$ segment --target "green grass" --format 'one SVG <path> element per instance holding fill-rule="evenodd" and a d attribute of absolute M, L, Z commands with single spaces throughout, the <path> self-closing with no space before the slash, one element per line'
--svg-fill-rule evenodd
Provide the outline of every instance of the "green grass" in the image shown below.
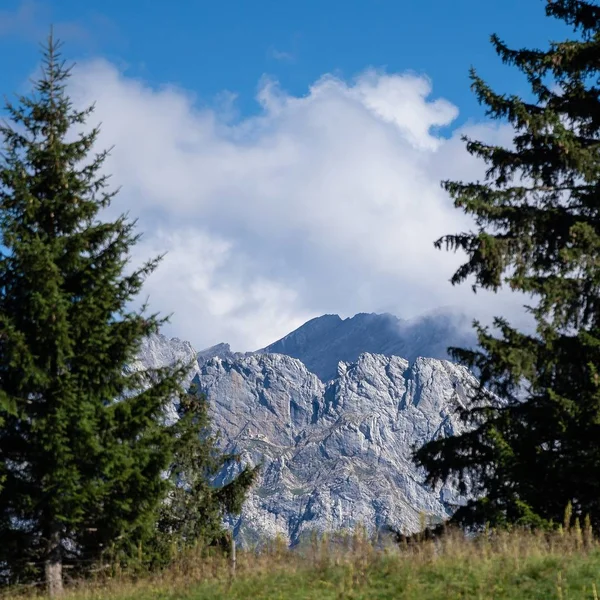
<path fill-rule="evenodd" d="M 98 599 L 117 600 L 214 600 L 229 599 L 334 600 L 349 599 L 406 600 L 469 599 L 552 600 L 597 599 L 600 586 L 600 544 L 579 529 L 565 534 L 500 533 L 477 540 L 466 540 L 458 533 L 449 534 L 441 543 L 424 542 L 412 547 L 389 546 L 377 549 L 361 535 L 342 539 L 314 541 L 301 551 L 290 552 L 277 542 L 262 554 L 238 552 L 236 572 L 233 577 L 226 557 L 208 558 L 192 553 L 162 574 L 133 579 L 122 576 L 93 583 L 88 581 L 70 587 L 66 596 L 70 600 Z M 33 591 L 24 590 L 20 598 L 35 598 Z"/>

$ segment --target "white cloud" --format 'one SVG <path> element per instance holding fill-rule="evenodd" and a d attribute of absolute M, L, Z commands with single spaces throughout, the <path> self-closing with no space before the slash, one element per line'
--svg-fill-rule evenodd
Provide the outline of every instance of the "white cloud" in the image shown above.
<path fill-rule="evenodd" d="M 197 109 L 192 95 L 174 87 L 155 89 L 122 75 L 110 64 L 98 60 L 77 68 L 72 92 L 79 103 L 97 102 L 94 120 L 102 121 L 101 146 L 115 146 L 106 168 L 122 188 L 113 207 L 137 217 L 145 238 L 135 251 L 138 258 L 168 251 L 167 258 L 146 283 L 152 309 L 174 314 L 168 333 L 188 339 L 199 348 L 228 340 L 236 350 L 251 350 L 270 343 L 311 317 L 332 311 L 348 317 L 359 311 L 376 312 L 385 310 L 407 318 L 442 305 L 454 305 L 487 319 L 495 313 L 518 317 L 523 299 L 506 292 L 472 294 L 469 284 L 453 287 L 447 281 L 465 257 L 433 249 L 433 241 L 444 234 L 467 230 L 470 222 L 440 188 L 439 180 L 446 177 L 470 179 L 480 177 L 484 167 L 467 154 L 456 130 L 449 140 L 436 135 L 436 128 L 451 125 L 458 109 L 443 99 L 430 100 L 431 84 L 426 78 L 410 74 L 389 74 L 368 70 L 349 83 L 328 75 L 314 83 L 305 97 L 290 96 L 273 81 L 263 80 L 256 98 L 262 107 L 261 115 L 232 121 L 231 96 L 224 97 L 224 108 Z M 466 127 L 476 136 L 509 141 L 509 130 L 481 123 Z"/>
<path fill-rule="evenodd" d="M 176 335 L 186 340 L 253 339 L 258 331 L 267 339 L 275 339 L 290 326 L 300 326 L 306 319 L 297 310 L 297 295 L 295 291 L 278 282 L 258 274 L 246 277 L 244 273 L 246 265 L 243 256 L 237 256 L 234 244 L 193 228 L 184 228 L 167 231 L 159 228 L 137 245 L 133 254 L 134 261 L 139 265 L 149 257 L 160 255 L 168 248 L 168 253 L 149 281 L 152 305 L 160 307 L 166 315 L 172 310 L 176 310 L 173 320 Z M 201 342 L 198 348 L 204 347 Z"/>

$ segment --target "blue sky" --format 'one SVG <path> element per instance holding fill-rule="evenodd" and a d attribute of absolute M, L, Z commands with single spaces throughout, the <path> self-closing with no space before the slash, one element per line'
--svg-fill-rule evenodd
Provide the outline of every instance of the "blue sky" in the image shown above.
<path fill-rule="evenodd" d="M 493 31 L 514 45 L 543 45 L 548 39 L 565 34 L 560 24 L 543 15 L 544 0 L 377 0 L 222 0 L 218 2 L 199 0 L 170 3 L 163 0 L 86 0 L 25 1 L 3 0 L 0 22 L 0 63 L 3 90 L 18 89 L 38 60 L 37 42 L 51 21 L 56 24 L 57 34 L 67 40 L 66 52 L 71 57 L 103 56 L 121 65 L 130 76 L 140 76 L 155 85 L 172 83 L 197 92 L 199 101 L 210 102 L 214 95 L 226 90 L 238 94 L 238 106 L 244 114 L 258 109 L 253 97 L 259 80 L 265 73 L 277 78 L 292 95 L 305 94 L 307 87 L 323 73 L 337 73 L 348 78 L 370 66 L 396 72 L 411 70 L 425 74 L 434 81 L 434 92 L 459 106 L 462 120 L 482 113 L 469 89 L 468 70 L 472 64 L 493 83 L 515 92 L 526 92 L 526 87 L 517 73 L 501 64 L 488 41 Z"/>
<path fill-rule="evenodd" d="M 435 238 L 473 225 L 455 209 L 438 184 L 442 178 L 472 179 L 481 177 L 485 167 L 466 154 L 460 136 L 464 133 L 496 143 L 510 143 L 512 133 L 506 124 L 488 122 L 469 89 L 468 71 L 471 64 L 498 90 L 526 95 L 526 81 L 496 57 L 488 38 L 495 31 L 512 46 L 545 46 L 548 40 L 565 38 L 566 28 L 544 16 L 544 0 L 405 0 L 202 1 L 114 0 L 4 0 L 0 5 L 0 87 L 5 94 L 26 91 L 39 59 L 38 45 L 53 22 L 67 59 L 78 60 L 70 91 L 77 105 L 98 102 L 93 122 L 102 121 L 101 146 L 116 146 L 106 167 L 122 188 L 113 210 L 137 216 L 144 235 L 134 260 L 167 251 L 167 258 L 147 284 L 152 309 L 174 314 L 168 333 L 190 340 L 198 349 L 226 340 L 237 350 L 250 350 L 268 344 L 310 318 L 326 313 L 389 312 L 408 318 L 447 305 L 488 321 L 496 313 L 523 320 L 523 299 L 509 293 L 472 295 L 469 284 L 453 288 L 447 281 L 464 258 L 432 249 Z"/>

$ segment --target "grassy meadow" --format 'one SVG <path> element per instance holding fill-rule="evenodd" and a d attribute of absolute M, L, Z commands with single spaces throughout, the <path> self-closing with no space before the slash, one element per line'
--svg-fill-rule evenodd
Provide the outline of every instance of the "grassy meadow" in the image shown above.
<path fill-rule="evenodd" d="M 522 532 L 496 532 L 470 540 L 458 532 L 451 532 L 442 540 L 420 542 L 407 547 L 390 544 L 376 546 L 362 534 L 331 539 L 326 537 L 313 541 L 301 550 L 288 550 L 284 544 L 276 542 L 260 553 L 238 551 L 234 573 L 227 557 L 191 552 L 161 573 L 135 577 L 116 571 L 109 577 L 69 584 L 65 598 L 71 600 L 185 600 L 258 599 L 305 600 L 376 599 L 380 600 L 495 599 L 525 600 L 530 599 L 597 599 L 600 588 L 600 543 L 589 532 L 576 527 L 569 531 L 550 534 Z M 43 597 L 43 590 L 24 587 L 9 590 L 2 597 L 28 599 Z"/>

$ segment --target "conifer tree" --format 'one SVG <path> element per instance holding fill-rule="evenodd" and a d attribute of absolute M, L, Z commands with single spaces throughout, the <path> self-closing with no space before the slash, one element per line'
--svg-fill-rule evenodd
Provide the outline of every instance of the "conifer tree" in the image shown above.
<path fill-rule="evenodd" d="M 59 55 L 59 44 L 50 36 L 44 55 L 43 72 L 31 97 L 21 97 L 7 108 L 11 122 L 0 127 L 4 145 L 0 168 L 0 578 L 6 584 L 45 579 L 52 596 L 62 592 L 62 566 L 89 564 L 110 546 L 126 550 L 154 534 L 161 501 L 170 485 L 162 475 L 172 461 L 171 433 L 162 420 L 165 403 L 179 391 L 183 367 L 155 370 L 152 387 L 145 386 L 146 373 L 131 373 L 123 367 L 133 360 L 143 338 L 159 329 L 163 319 L 128 307 L 160 260 L 154 259 L 134 270 L 128 268 L 129 252 L 140 236 L 134 233 L 135 224 L 124 215 L 112 221 L 100 221 L 100 214 L 110 203 L 115 193 L 107 191 L 107 176 L 100 171 L 107 153 L 91 154 L 99 130 L 77 134 L 94 108 L 78 111 L 73 107 L 65 88 L 70 72 Z"/>
<path fill-rule="evenodd" d="M 209 545 L 214 544 L 225 545 L 229 535 L 222 526 L 225 515 L 239 514 L 249 488 L 255 481 L 259 467 L 252 468 L 246 467 L 236 476 L 228 479 L 224 485 L 215 485 L 217 476 L 226 472 L 225 468 L 240 460 L 240 455 L 223 453 L 218 447 L 218 435 L 212 434 L 207 399 L 194 387 L 181 397 L 177 409 L 179 418 L 172 426 L 172 438 L 174 442 L 174 458 L 170 466 L 169 473 L 172 486 L 166 501 L 161 507 L 155 547 L 158 560 L 164 561 L 174 551 L 180 551 L 198 544 Z"/>
<path fill-rule="evenodd" d="M 429 483 L 456 478 L 464 491 L 478 496 L 456 512 L 454 520 L 469 525 L 512 522 L 534 524 L 560 522 L 567 503 L 572 502 L 574 518 L 589 514 L 595 527 L 600 527 L 600 260 L 600 5 L 584 0 L 548 0 L 546 14 L 564 21 L 574 30 L 574 38 L 552 43 L 545 49 L 510 49 L 497 35 L 490 39 L 502 61 L 524 73 L 530 85 L 533 100 L 495 92 L 472 70 L 472 88 L 492 119 L 506 119 L 514 129 L 513 147 L 503 147 L 465 138 L 467 150 L 489 165 L 484 182 L 443 182 L 456 207 L 475 217 L 476 231 L 445 236 L 434 245 L 464 251 L 469 258 L 450 279 L 455 285 L 473 276 L 474 288 L 497 290 L 503 285 L 530 295 L 533 300 L 527 308 L 535 318 L 536 330 L 529 335 L 512 327 L 505 318 L 495 318 L 498 334 L 475 321 L 479 342 L 478 350 L 451 348 L 453 357 L 481 373 L 481 387 L 476 399 L 462 415 L 472 429 L 463 435 L 432 441 L 416 452 L 416 462 L 427 469 Z M 487 392 L 494 392 L 501 401 L 493 400 Z"/>

